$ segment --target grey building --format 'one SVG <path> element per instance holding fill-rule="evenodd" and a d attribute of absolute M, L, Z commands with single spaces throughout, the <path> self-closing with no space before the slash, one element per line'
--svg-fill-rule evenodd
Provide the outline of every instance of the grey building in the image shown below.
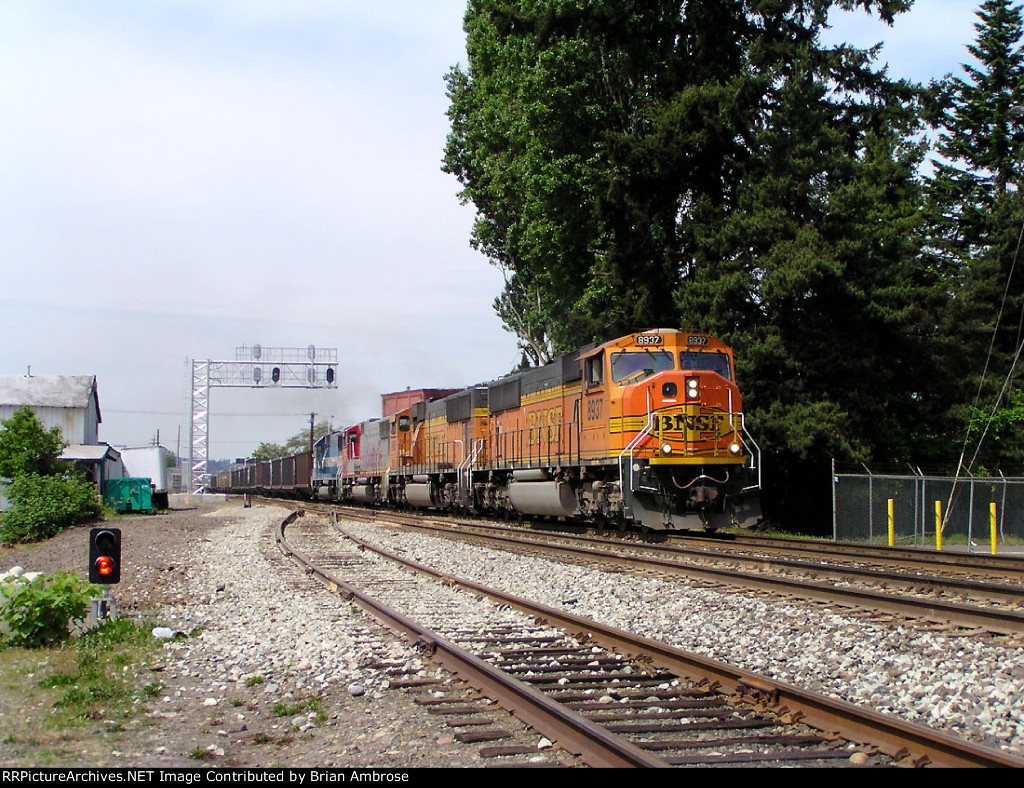
<path fill-rule="evenodd" d="M 28 405 L 46 428 L 60 427 L 63 438 L 69 443 L 61 457 L 76 463 L 100 489 L 107 479 L 123 477 L 124 471 L 120 453 L 98 440 L 98 427 L 102 420 L 95 376 L 0 375 L 0 420 L 8 420 L 22 405 Z"/>
<path fill-rule="evenodd" d="M 22 376 L 0 375 L 0 419 L 7 420 L 23 405 L 31 407 L 38 418 L 47 428 L 60 427 L 64 438 L 69 444 L 84 445 L 98 445 L 98 427 L 102 420 L 98 398 L 96 376 L 58 376 L 38 375 Z"/>

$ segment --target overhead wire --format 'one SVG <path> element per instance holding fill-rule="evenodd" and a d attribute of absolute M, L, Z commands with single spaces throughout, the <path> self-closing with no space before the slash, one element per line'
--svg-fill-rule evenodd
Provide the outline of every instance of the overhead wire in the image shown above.
<path fill-rule="evenodd" d="M 964 462 L 970 438 L 971 426 L 970 419 L 966 426 L 959 460 L 941 526 L 943 530 L 949 517 L 957 487 L 963 470 L 970 475 L 1004 396 L 1012 383 L 1016 368 L 1024 349 L 1024 305 L 1022 306 L 1017 332 L 1017 345 L 1013 360 L 975 446 L 970 462 L 964 468 Z M 999 328 L 1009 296 L 1010 289 L 1024 238 L 1024 219 L 1022 224 L 1011 265 L 1008 273 L 987 354 L 972 409 L 977 410 L 980 402 L 995 348 Z"/>

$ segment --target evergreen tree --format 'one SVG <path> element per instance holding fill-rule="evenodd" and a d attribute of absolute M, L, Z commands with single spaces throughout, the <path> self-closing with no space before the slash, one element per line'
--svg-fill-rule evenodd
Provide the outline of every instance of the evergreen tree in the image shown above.
<path fill-rule="evenodd" d="M 447 77 L 452 125 L 443 166 L 463 184 L 462 197 L 478 209 L 471 243 L 505 274 L 506 287 L 494 304 L 506 327 L 519 337 L 526 357 L 536 363 L 586 342 L 656 325 L 690 324 L 691 318 L 680 313 L 673 293 L 692 260 L 694 227 L 733 207 L 758 122 L 767 118 L 763 95 L 802 66 L 800 48 L 820 49 L 818 36 L 831 7 L 874 9 L 886 21 L 910 5 L 908 0 L 734 0 L 470 0 L 466 15 L 468 67 L 453 69 Z M 835 71 L 818 74 L 830 89 L 878 92 L 866 67 L 855 72 L 834 63 Z"/>
<path fill-rule="evenodd" d="M 691 253 L 678 293 L 681 314 L 694 316 L 694 323 L 727 339 L 736 349 L 751 424 L 765 449 L 766 481 L 773 492 L 765 504 L 803 504 L 817 521 L 827 508 L 828 460 L 905 459 L 909 446 L 938 429 L 928 420 L 930 398 L 927 363 L 936 294 L 934 277 L 915 264 L 920 244 L 920 191 L 915 175 L 924 148 L 913 140 L 917 126 L 919 92 L 912 85 L 893 82 L 873 67 L 872 54 L 848 47 L 822 48 L 815 20 L 791 14 L 764 23 L 776 32 L 749 49 L 748 71 L 761 85 L 747 111 L 748 155 L 732 168 L 732 192 L 724 199 L 702 193 L 695 204 Z"/>
<path fill-rule="evenodd" d="M 1024 155 L 1024 55 L 1020 46 L 1024 29 L 1020 5 L 1009 0 L 986 0 L 978 12 L 977 39 L 968 49 L 976 63 L 963 65 L 963 77 L 948 76 L 932 85 L 935 100 L 933 121 L 939 132 L 938 154 L 928 186 L 929 258 L 932 268 L 944 278 L 949 296 L 942 333 L 948 342 L 943 365 L 951 398 L 951 423 L 965 428 L 969 417 L 974 423 L 972 439 L 964 444 L 968 462 L 976 458 L 993 465 L 1008 462 L 1018 467 L 1024 459 L 1024 440 L 1014 431 L 1003 431 L 998 442 L 990 441 L 980 454 L 978 441 L 989 416 L 1000 418 L 999 409 L 1010 405 L 1024 314 L 1024 267 L 1019 259 L 1022 223 L 1021 166 Z"/>

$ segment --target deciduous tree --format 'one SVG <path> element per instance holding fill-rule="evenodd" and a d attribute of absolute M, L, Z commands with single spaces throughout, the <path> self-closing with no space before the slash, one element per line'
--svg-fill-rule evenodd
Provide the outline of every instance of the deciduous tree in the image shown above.
<path fill-rule="evenodd" d="M 28 405 L 20 407 L 9 419 L 0 422 L 0 477 L 11 479 L 26 473 L 49 475 L 57 473 L 60 469 L 59 458 L 67 443 L 63 439 L 60 427 L 54 427 L 47 430 Z"/>

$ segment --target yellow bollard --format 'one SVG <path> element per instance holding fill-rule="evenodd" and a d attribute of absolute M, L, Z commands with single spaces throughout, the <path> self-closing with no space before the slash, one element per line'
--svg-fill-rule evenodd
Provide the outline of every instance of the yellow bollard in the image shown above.
<path fill-rule="evenodd" d="M 941 501 L 936 501 L 935 504 L 936 530 L 936 551 L 942 551 L 942 508 Z"/>
<path fill-rule="evenodd" d="M 997 551 L 997 507 L 995 502 L 991 502 L 990 507 L 990 530 L 991 552 L 992 555 L 996 555 Z"/>
<path fill-rule="evenodd" d="M 894 545 L 894 499 L 888 499 L 887 510 L 888 508 L 888 546 L 893 547 Z"/>

